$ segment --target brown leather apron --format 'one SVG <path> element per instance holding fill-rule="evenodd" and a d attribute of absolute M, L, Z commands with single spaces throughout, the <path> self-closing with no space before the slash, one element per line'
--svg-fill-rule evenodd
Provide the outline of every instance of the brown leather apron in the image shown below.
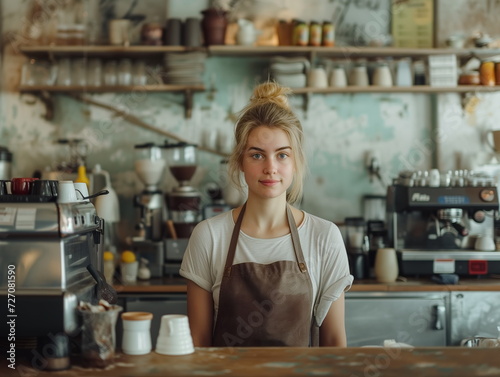
<path fill-rule="evenodd" d="M 290 209 L 287 204 L 287 216 L 296 258 L 296 261 L 279 261 L 269 264 L 261 264 L 250 262 L 233 265 L 235 252 L 246 203 L 240 213 L 233 231 L 220 288 L 218 313 L 213 336 L 213 346 L 287 346 L 306 347 L 318 341 L 311 338 L 312 322 L 311 310 L 313 301 L 312 284 L 306 265 L 300 243 L 296 224 Z"/>

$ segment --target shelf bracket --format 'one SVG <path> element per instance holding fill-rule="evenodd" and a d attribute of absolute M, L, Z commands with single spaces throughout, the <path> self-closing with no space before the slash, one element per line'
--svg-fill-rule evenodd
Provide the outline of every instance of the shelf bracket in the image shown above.
<path fill-rule="evenodd" d="M 312 93 L 310 92 L 306 92 L 308 93 L 304 93 L 303 96 L 304 100 L 303 101 L 303 108 L 306 118 L 307 116 L 309 105 L 311 99 Z"/>
<path fill-rule="evenodd" d="M 184 102 L 185 112 L 185 118 L 190 119 L 192 115 L 193 99 L 193 92 L 190 90 L 186 90 L 184 93 L 185 98 Z"/>
<path fill-rule="evenodd" d="M 25 92 L 21 92 L 21 94 L 30 94 L 38 98 L 44 105 L 45 109 L 45 114 L 42 116 L 45 120 L 49 121 L 53 120 L 54 116 L 54 102 L 53 97 L 50 92 L 42 90 L 42 91 Z"/>

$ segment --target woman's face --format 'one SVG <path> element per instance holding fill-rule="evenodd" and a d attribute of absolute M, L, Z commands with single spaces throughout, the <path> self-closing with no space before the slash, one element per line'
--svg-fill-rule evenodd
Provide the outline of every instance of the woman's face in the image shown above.
<path fill-rule="evenodd" d="M 255 195 L 262 198 L 274 198 L 282 195 L 286 195 L 286 191 L 293 181 L 294 167 L 294 159 L 289 138 L 283 130 L 264 126 L 260 126 L 250 132 L 243 156 L 242 163 L 242 168 L 249 191 L 249 195 Z"/>

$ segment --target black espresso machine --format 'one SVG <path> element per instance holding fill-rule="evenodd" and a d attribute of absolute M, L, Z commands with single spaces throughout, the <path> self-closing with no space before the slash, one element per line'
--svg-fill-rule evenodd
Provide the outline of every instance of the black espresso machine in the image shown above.
<path fill-rule="evenodd" d="M 2 348 L 7 346 L 7 352 L 13 348 L 18 352 L 32 352 L 33 365 L 44 369 L 52 358 L 65 356 L 52 354 L 54 350 L 67 347 L 61 351 L 68 353 L 70 345 L 68 338 L 79 334 L 81 322 L 76 309 L 80 301 L 93 302 L 97 300 L 96 282 L 86 267 L 91 264 L 101 271 L 103 222 L 97 215 L 94 205 L 88 200 L 66 203 L 57 203 L 57 181 L 50 181 L 53 190 L 40 195 L 14 195 L 6 193 L 5 188 L 6 181 L 0 181 L 4 189 L 0 199 L 0 299 L 3 303 L 0 307 L 0 315 L 3 319 L 1 328 Z M 52 351 L 51 355 L 43 355 L 45 351 Z"/>
<path fill-rule="evenodd" d="M 456 172 L 441 174 L 441 179 L 432 181 L 422 174 L 404 172 L 388 187 L 387 198 L 388 228 L 390 245 L 397 249 L 401 275 L 412 275 L 453 274 L 469 276 L 483 276 L 500 273 L 500 253 L 495 246 L 495 223 L 499 210 L 499 201 L 496 183 L 493 178 L 476 175 L 472 172 Z"/>

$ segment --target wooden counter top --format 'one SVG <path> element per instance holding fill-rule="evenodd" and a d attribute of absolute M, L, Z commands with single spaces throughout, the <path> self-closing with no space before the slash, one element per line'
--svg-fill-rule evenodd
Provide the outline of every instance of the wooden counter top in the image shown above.
<path fill-rule="evenodd" d="M 197 348 L 194 354 L 181 356 L 166 356 L 152 352 L 147 355 L 140 356 L 116 355 L 115 364 L 103 370 L 83 368 L 74 363 L 69 370 L 58 372 L 41 372 L 24 365 L 16 365 L 17 370 L 6 368 L 5 361 L 1 363 L 2 376 L 62 376 L 66 377 L 87 376 L 105 377 L 126 376 L 243 376 L 276 376 L 331 376 L 364 377 L 368 376 L 387 377 L 419 376 L 424 377 L 451 377 L 500 376 L 500 362 L 498 348 L 417 348 L 413 349 L 389 348 L 265 348 Z"/>
<path fill-rule="evenodd" d="M 460 279 L 459 283 L 455 285 L 441 285 L 435 283 L 430 279 L 407 279 L 407 281 L 398 281 L 394 283 L 379 283 L 374 280 L 369 279 L 363 280 L 355 280 L 349 292 L 404 292 L 461 291 L 500 291 L 500 279 L 491 278 L 469 279 Z M 150 293 L 186 293 L 186 284 L 184 279 L 180 277 L 176 278 L 166 277 L 140 281 L 138 280 L 136 284 L 132 285 L 113 285 L 119 294 Z"/>
<path fill-rule="evenodd" d="M 154 278 L 147 280 L 137 280 L 136 284 L 129 284 L 125 285 L 119 284 L 113 284 L 114 287 L 119 294 L 124 293 L 186 293 L 187 289 L 186 282 L 184 278 L 180 277 L 163 277 L 161 278 Z"/>

